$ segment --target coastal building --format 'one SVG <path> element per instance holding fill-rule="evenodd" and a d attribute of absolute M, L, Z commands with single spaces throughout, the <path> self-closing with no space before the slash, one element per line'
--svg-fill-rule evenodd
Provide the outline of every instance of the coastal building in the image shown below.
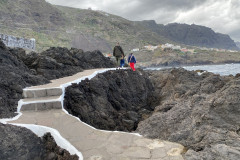
<path fill-rule="evenodd" d="M 167 48 L 171 48 L 171 50 L 174 45 L 172 44 L 167 43 L 161 46 L 163 50 L 164 49 Z"/>
<path fill-rule="evenodd" d="M 182 48 L 181 51 L 185 53 L 189 51 L 188 50 L 187 48 Z"/>
<path fill-rule="evenodd" d="M 234 53 L 235 52 L 239 52 L 235 50 L 229 50 L 229 52 Z"/>
<path fill-rule="evenodd" d="M 181 50 L 181 46 L 177 45 L 169 44 L 171 43 L 167 43 L 161 46 L 162 50 Z"/>
<path fill-rule="evenodd" d="M 138 48 L 133 49 L 131 51 L 133 52 L 137 52 L 141 50 Z"/>
<path fill-rule="evenodd" d="M 153 51 L 159 47 L 157 46 L 147 45 L 149 46 L 144 46 L 145 49 Z"/>
<path fill-rule="evenodd" d="M 176 45 L 178 46 L 173 46 L 172 49 L 179 50 L 181 50 L 181 46 Z"/>

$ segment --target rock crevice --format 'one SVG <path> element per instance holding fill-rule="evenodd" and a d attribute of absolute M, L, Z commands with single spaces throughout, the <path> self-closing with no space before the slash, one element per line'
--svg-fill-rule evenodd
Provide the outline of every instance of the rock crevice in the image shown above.
<path fill-rule="evenodd" d="M 155 95 L 153 94 L 154 88 L 150 80 L 148 79 L 147 74 L 142 71 L 134 72 L 130 70 L 118 70 L 114 71 L 109 71 L 105 73 L 97 75 L 97 76 L 90 80 L 84 80 L 79 84 L 75 84 L 67 88 L 66 91 L 64 105 L 71 115 L 72 114 L 78 117 L 83 121 L 99 129 L 111 130 L 128 131 L 133 131 L 137 128 L 137 124 L 141 121 L 149 116 L 154 109 L 155 101 L 156 103 Z"/>

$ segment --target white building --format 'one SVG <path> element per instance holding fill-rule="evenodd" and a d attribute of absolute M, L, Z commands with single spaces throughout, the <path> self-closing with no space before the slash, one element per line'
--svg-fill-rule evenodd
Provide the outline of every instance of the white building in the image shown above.
<path fill-rule="evenodd" d="M 135 48 L 135 49 L 130 50 L 133 52 L 141 51 L 140 50 L 139 48 Z"/>
<path fill-rule="evenodd" d="M 153 51 L 159 47 L 157 46 L 147 45 L 149 46 L 144 46 L 145 49 Z"/>
<path fill-rule="evenodd" d="M 170 48 L 173 49 L 171 48 L 175 46 L 172 44 L 167 43 L 161 46 L 162 48 L 162 49 L 166 48 Z"/>
<path fill-rule="evenodd" d="M 173 46 L 172 49 L 181 50 L 181 46 Z"/>

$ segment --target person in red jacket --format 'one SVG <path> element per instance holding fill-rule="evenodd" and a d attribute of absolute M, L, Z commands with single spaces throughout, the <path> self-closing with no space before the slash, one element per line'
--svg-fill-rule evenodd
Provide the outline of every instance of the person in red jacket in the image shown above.
<path fill-rule="evenodd" d="M 133 71 L 135 71 L 135 67 L 134 66 L 136 62 L 136 59 L 134 55 L 132 54 L 134 53 L 130 53 L 129 57 L 128 58 L 128 62 Z"/>

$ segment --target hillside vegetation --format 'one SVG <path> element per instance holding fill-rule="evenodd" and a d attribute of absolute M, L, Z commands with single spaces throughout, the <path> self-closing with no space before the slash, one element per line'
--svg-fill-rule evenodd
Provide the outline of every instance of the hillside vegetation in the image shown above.
<path fill-rule="evenodd" d="M 42 51 L 47 49 L 52 46 L 69 47 L 67 48 L 73 47 L 85 50 L 100 50 L 103 52 L 110 52 L 118 40 L 126 51 L 135 48 L 139 48 L 149 44 L 154 45 L 162 44 L 167 42 L 210 47 L 216 47 L 228 49 L 237 49 L 235 44 L 228 35 L 217 34 L 209 28 L 201 26 L 193 25 L 173 24 L 165 25 L 156 24 L 156 21 L 144 21 L 140 22 L 130 21 L 121 17 L 99 11 L 80 9 L 52 5 L 44 0 L 1 0 L 0 5 L 0 33 L 29 38 L 35 38 L 37 51 Z"/>
<path fill-rule="evenodd" d="M 0 19 L 0 32 L 7 34 L 29 38 L 35 38 L 37 42 L 37 50 L 40 51 L 47 49 L 51 46 L 72 47 L 80 48 L 84 50 L 92 50 L 99 49 L 104 52 L 111 51 L 116 42 L 119 41 L 127 50 L 133 47 L 146 44 L 155 44 L 167 42 L 167 40 L 155 33 L 146 30 L 145 28 L 123 18 L 99 11 L 85 10 L 52 5 L 42 0 L 7 0 L 5 1 L 1 1 L 0 6 L 1 10 L 0 11 L 1 16 Z"/>

